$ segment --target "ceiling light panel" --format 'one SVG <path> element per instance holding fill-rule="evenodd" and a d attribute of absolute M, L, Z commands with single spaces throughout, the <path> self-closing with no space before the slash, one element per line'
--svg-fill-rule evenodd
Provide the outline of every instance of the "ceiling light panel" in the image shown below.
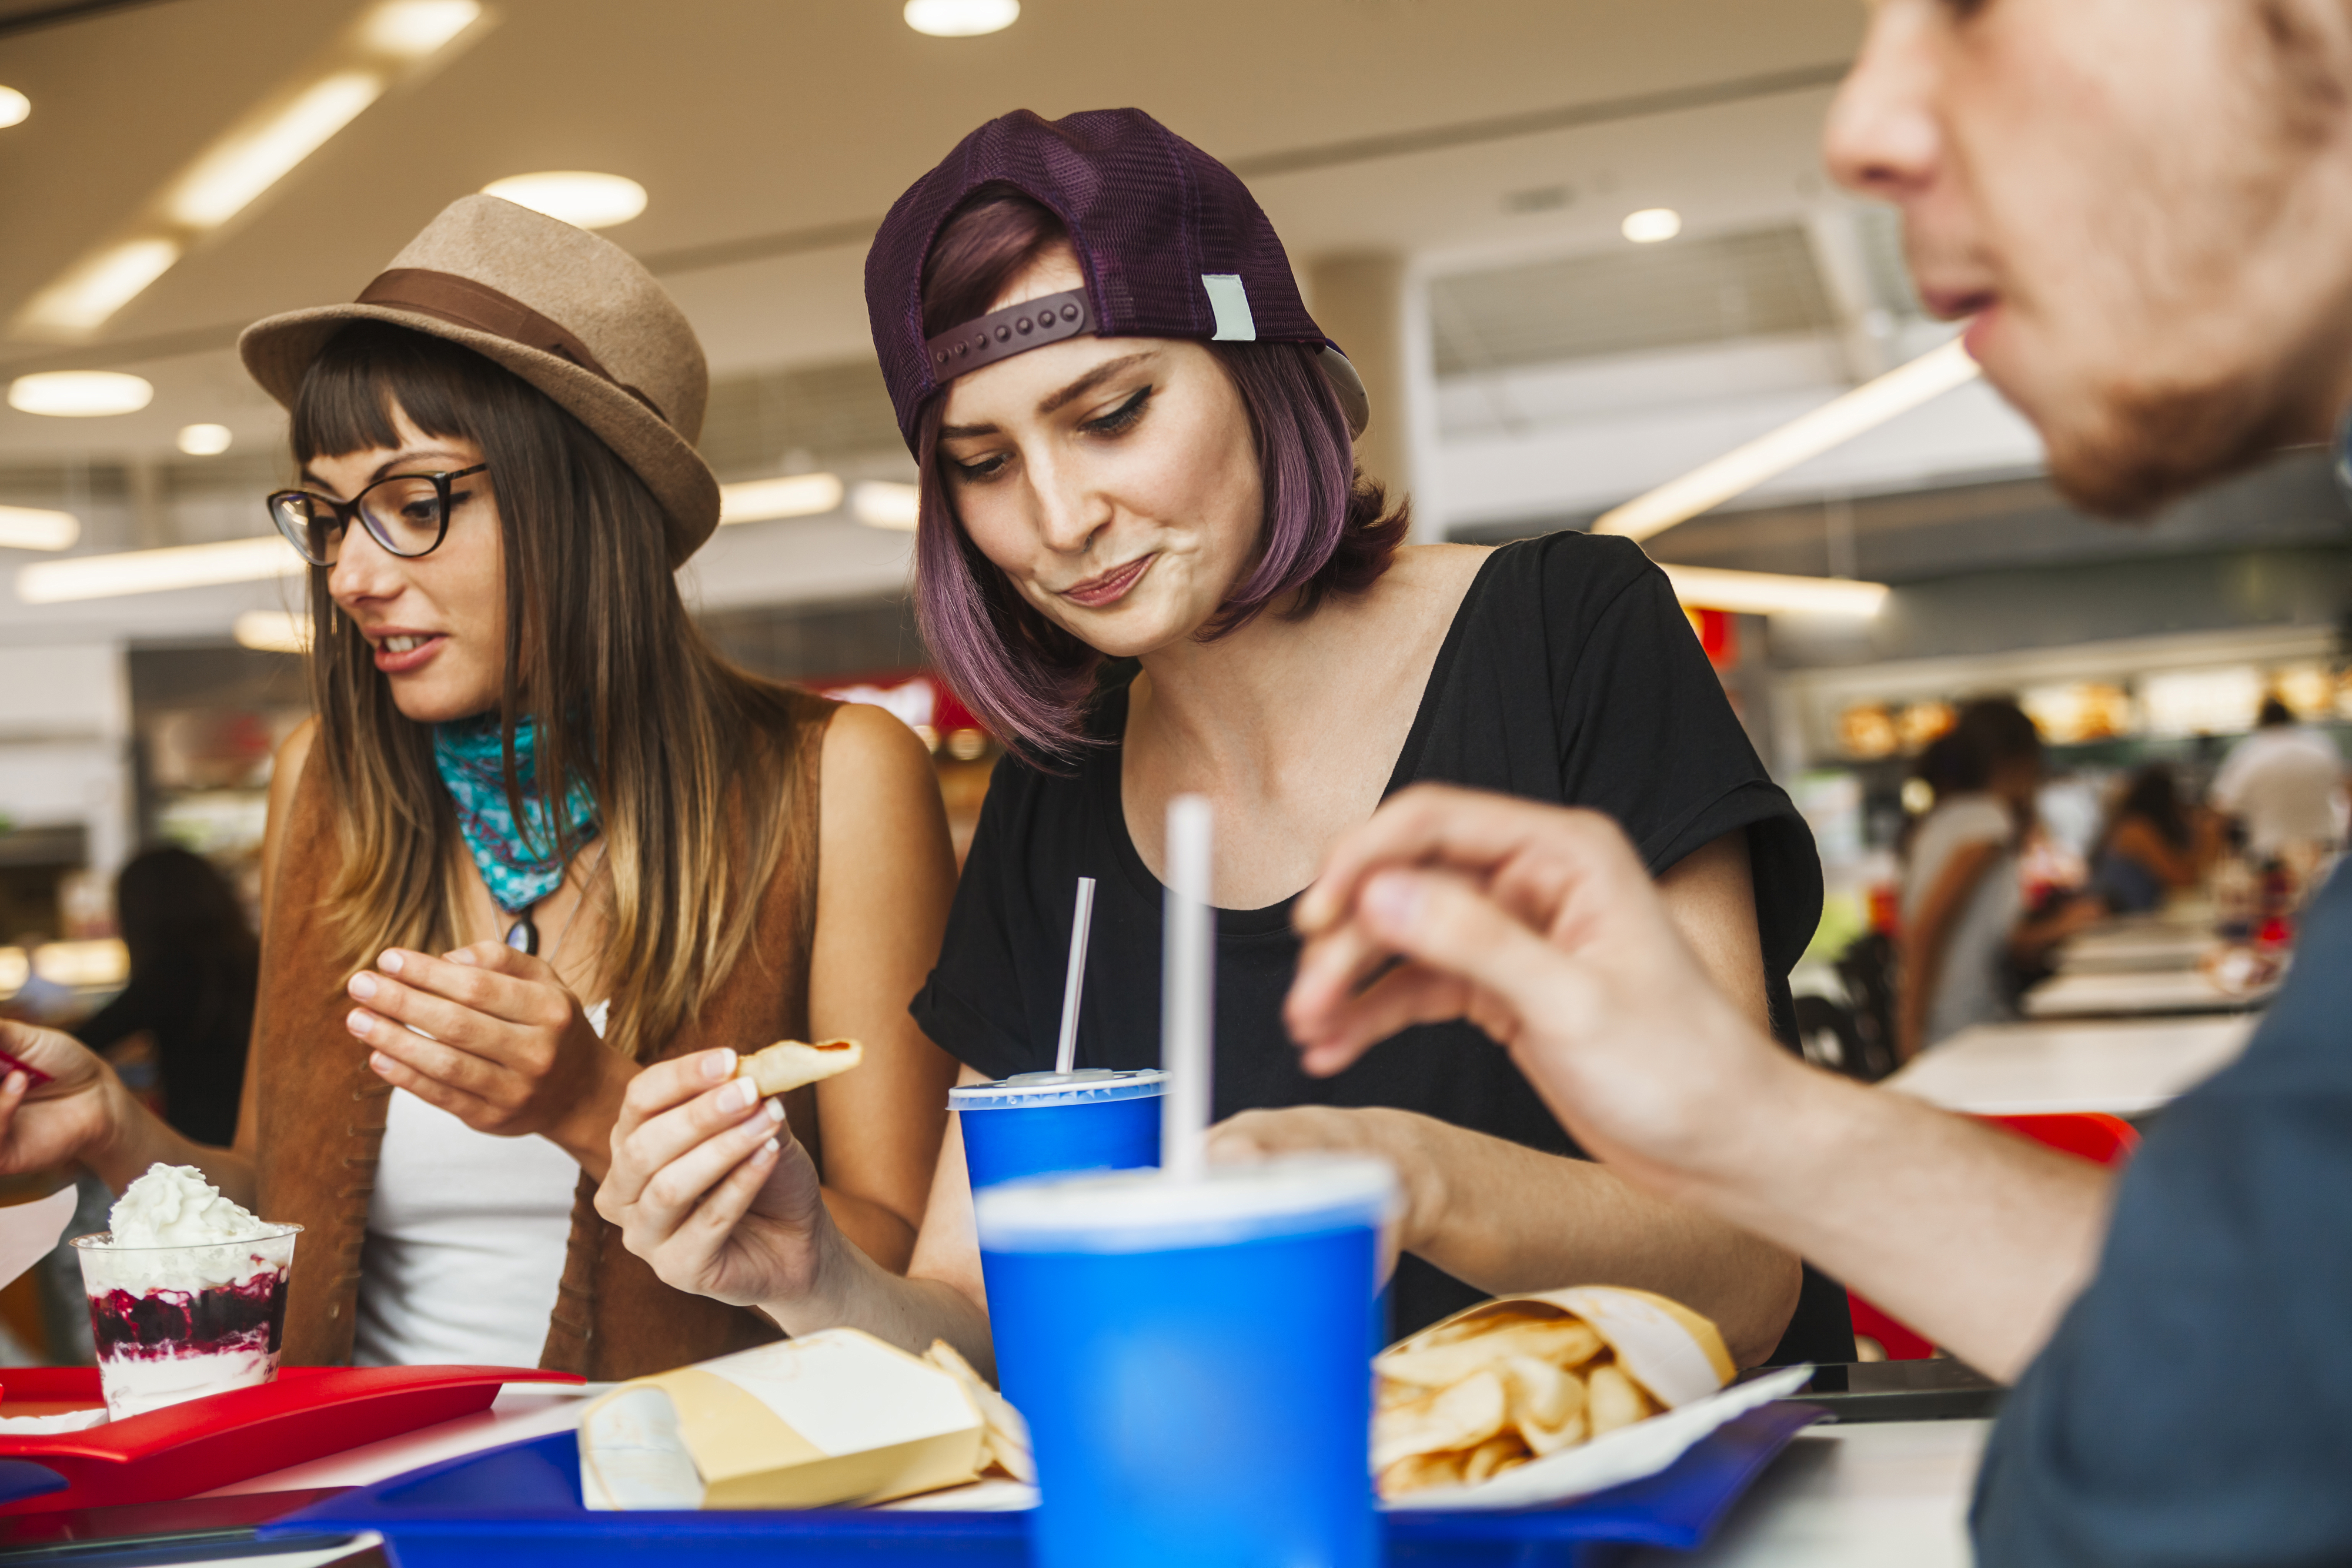
<path fill-rule="evenodd" d="M 310 641 L 310 622 L 308 616 L 287 612 L 252 611 L 239 614 L 233 624 L 233 635 L 238 645 L 257 651 L 292 653 L 307 653 Z"/>
<path fill-rule="evenodd" d="M 234 444 L 234 433 L 226 426 L 216 423 L 203 423 L 185 425 L 177 433 L 176 444 L 181 453 L 194 456 L 215 456 L 227 452 Z"/>
<path fill-rule="evenodd" d="M 1621 231 L 1626 240 L 1638 244 L 1654 244 L 1674 238 L 1681 233 L 1683 222 L 1679 213 L 1668 208 L 1653 208 L 1633 212 L 1622 221 Z"/>
<path fill-rule="evenodd" d="M 918 32 L 935 37 L 960 37 L 992 34 L 1010 26 L 1020 16 L 1019 0 L 907 0 L 902 15 L 907 25 Z"/>
<path fill-rule="evenodd" d="M 21 412 L 56 417 L 97 417 L 130 413 L 146 407 L 153 396 L 152 385 L 142 378 L 121 372 L 94 371 L 36 372 L 16 378 L 9 386 L 8 405 Z"/>
<path fill-rule="evenodd" d="M 31 113 L 30 99 L 20 90 L 0 85 L 0 130 L 22 123 Z"/>
<path fill-rule="evenodd" d="M 68 559 L 24 566 L 16 573 L 17 597 L 26 603 L 65 602 L 267 580 L 296 575 L 306 570 L 303 560 L 283 538 L 273 534 L 214 543 Z"/>
<path fill-rule="evenodd" d="M 63 511 L 0 506 L 0 548 L 56 550 L 69 549 L 80 537 L 80 521 L 74 514 Z"/>
<path fill-rule="evenodd" d="M 227 225 L 405 78 L 483 32 L 495 15 L 475 0 L 388 0 L 361 14 L 334 41 L 213 140 L 122 225 L 34 297 L 9 325 L 13 336 L 68 341 L 90 338 L 187 253 L 192 245 Z"/>
<path fill-rule="evenodd" d="M 581 171 L 562 171 L 515 175 L 498 180 L 484 187 L 483 192 L 586 229 L 599 229 L 628 222 L 642 214 L 647 204 L 647 193 L 640 183 L 620 175 Z"/>
<path fill-rule="evenodd" d="M 915 532 L 919 517 L 919 488 L 916 484 L 888 481 L 869 481 L 857 484 L 850 493 L 850 508 L 853 515 L 862 525 L 892 531 Z"/>
<path fill-rule="evenodd" d="M 168 216 L 192 228 L 207 230 L 225 223 L 326 142 L 378 98 L 387 84 L 380 74 L 362 70 L 340 71 L 310 86 L 257 126 L 212 148 L 182 179 L 167 203 Z"/>
<path fill-rule="evenodd" d="M 737 524 L 831 513 L 841 505 L 845 492 L 842 481 L 831 473 L 815 473 L 721 486 L 721 524 Z"/>

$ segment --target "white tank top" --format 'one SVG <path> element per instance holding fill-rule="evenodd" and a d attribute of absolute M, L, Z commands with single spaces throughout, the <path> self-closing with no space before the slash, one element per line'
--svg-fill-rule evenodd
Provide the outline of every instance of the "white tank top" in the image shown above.
<path fill-rule="evenodd" d="M 502 1137 L 475 1132 L 456 1116 L 396 1088 L 391 1097 L 362 1254 L 354 1352 L 355 1364 L 478 1364 L 531 1367 L 539 1364 L 566 1255 L 579 1166 L 542 1136 Z M 600 1002 L 587 1016 L 601 1037 L 609 1004 Z"/>

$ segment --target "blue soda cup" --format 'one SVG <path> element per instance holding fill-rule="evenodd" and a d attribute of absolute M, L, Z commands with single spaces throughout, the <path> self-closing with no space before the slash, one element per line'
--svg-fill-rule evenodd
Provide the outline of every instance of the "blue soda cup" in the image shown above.
<path fill-rule="evenodd" d="M 960 1121 L 971 1185 L 975 1192 L 1009 1180 L 1083 1171 L 1155 1167 L 1160 1164 L 1160 1103 L 1168 1079 L 1163 1070 L 1124 1071 L 1082 1070 L 1067 1074 L 1038 1072 L 950 1090 L 950 1103 Z"/>
<path fill-rule="evenodd" d="M 1141 1173 L 1041 1179 L 1000 1186 L 975 1195 L 998 1357 L 1024 1370 L 1017 1403 L 1030 1424 L 1043 1498 L 1032 1531 L 1038 1568 L 1374 1568 L 1381 1554 L 1368 1457 L 1372 1382 L 1362 1326 L 1378 1287 L 1379 1229 L 1395 1207 L 1394 1176 L 1385 1163 L 1359 1157 L 1306 1156 L 1213 1169 L 1195 1180 Z"/>

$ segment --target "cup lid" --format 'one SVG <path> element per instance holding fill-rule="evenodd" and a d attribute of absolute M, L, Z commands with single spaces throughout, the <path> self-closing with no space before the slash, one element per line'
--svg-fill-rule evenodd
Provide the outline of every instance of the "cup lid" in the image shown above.
<path fill-rule="evenodd" d="M 1384 1224 L 1395 1214 L 1399 1197 L 1395 1172 L 1386 1161 L 1358 1155 L 1305 1155 L 1248 1164 L 1213 1166 L 1198 1177 L 1180 1177 L 1155 1170 L 1036 1177 L 994 1186 L 974 1195 L 979 1233 L 982 1249 L 1002 1252 L 1141 1252 L 1276 1239 Z"/>
<path fill-rule="evenodd" d="M 950 1092 L 950 1108 L 961 1111 L 1006 1109 L 1130 1099 L 1164 1094 L 1168 1073 L 1157 1068 L 1133 1071 L 1079 1070 L 1067 1074 L 1050 1072 L 1024 1073 L 987 1083 L 954 1088 Z"/>

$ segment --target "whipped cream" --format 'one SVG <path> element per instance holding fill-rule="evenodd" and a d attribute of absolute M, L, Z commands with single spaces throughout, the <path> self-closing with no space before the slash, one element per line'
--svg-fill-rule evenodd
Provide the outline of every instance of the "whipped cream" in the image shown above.
<path fill-rule="evenodd" d="M 280 1228 L 270 1227 L 218 1191 L 197 1167 L 158 1163 L 129 1185 L 110 1211 L 110 1227 L 112 1246 L 126 1248 L 202 1245 L 257 1239 Z"/>

